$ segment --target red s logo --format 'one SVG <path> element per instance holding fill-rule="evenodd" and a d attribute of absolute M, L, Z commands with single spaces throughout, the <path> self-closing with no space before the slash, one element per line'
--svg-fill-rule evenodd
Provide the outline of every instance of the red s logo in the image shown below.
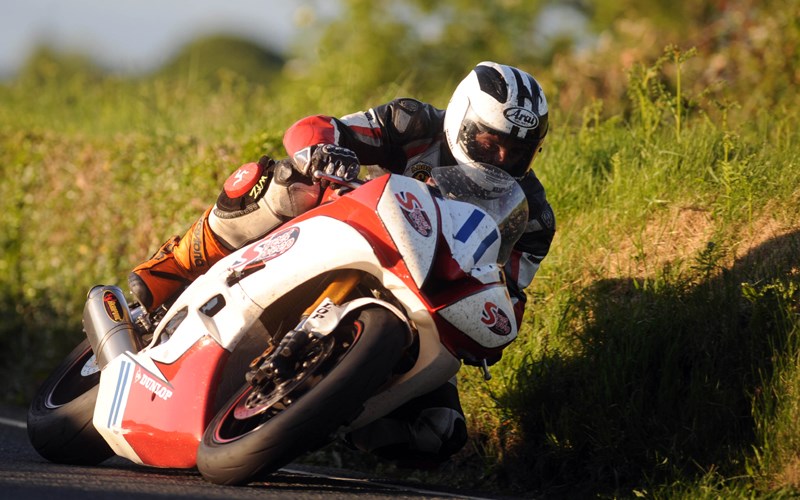
<path fill-rule="evenodd" d="M 426 212 L 422 209 L 422 205 L 418 199 L 411 193 L 406 192 L 402 192 L 395 195 L 398 202 L 401 207 L 404 216 L 410 225 L 422 236 L 427 237 L 432 234 L 432 224 Z"/>
<path fill-rule="evenodd" d="M 491 302 L 485 302 L 484 309 L 481 314 L 481 321 L 494 333 L 505 337 L 511 333 L 511 323 L 507 314 L 495 304 Z"/>

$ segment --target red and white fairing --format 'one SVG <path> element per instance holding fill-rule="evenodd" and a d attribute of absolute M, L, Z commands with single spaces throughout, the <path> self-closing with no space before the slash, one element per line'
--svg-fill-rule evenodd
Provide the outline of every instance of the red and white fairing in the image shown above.
<path fill-rule="evenodd" d="M 496 261 L 500 234 L 492 219 L 473 205 L 435 197 L 427 185 L 407 177 L 393 175 L 376 179 L 329 204 L 323 205 L 299 217 L 286 226 L 226 257 L 193 283 L 172 306 L 158 327 L 150 345 L 138 353 L 127 352 L 112 359 L 102 371 L 94 421 L 95 426 L 117 454 L 141 464 L 163 467 L 189 468 L 195 466 L 197 446 L 214 411 L 216 391 L 230 354 L 270 306 L 300 284 L 335 269 L 356 269 L 374 275 L 402 308 L 396 313 L 416 329 L 419 339 L 419 356 L 415 366 L 366 403 L 365 410 L 351 427 L 355 428 L 387 413 L 409 399 L 435 389 L 458 372 L 461 357 L 481 358 L 501 349 L 515 338 L 517 332 L 512 305 Z"/>

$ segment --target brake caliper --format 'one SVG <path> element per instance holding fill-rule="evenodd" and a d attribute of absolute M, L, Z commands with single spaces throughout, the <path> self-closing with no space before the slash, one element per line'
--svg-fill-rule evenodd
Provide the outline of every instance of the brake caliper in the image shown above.
<path fill-rule="evenodd" d="M 299 371 L 303 369 L 303 363 L 310 355 L 309 349 L 312 342 L 316 337 L 313 333 L 300 330 L 290 330 L 277 346 L 271 345 L 258 357 L 251 362 L 250 371 L 246 375 L 246 380 L 255 388 L 259 389 L 264 387 L 267 382 L 271 380 L 276 385 L 295 377 Z"/>

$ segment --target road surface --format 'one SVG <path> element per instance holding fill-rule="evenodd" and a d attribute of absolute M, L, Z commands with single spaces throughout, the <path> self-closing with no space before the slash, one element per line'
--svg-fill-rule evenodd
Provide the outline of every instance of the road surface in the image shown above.
<path fill-rule="evenodd" d="M 25 426 L 25 409 L 0 407 L 0 498 L 7 500 L 23 499 L 28 500 L 52 499 L 63 500 L 86 500 L 97 498 L 119 500 L 168 499 L 218 499 L 223 500 L 285 498 L 300 499 L 343 498 L 443 499 L 464 498 L 500 498 L 496 496 L 448 491 L 441 488 L 416 485 L 391 483 L 346 471 L 299 465 L 291 465 L 270 476 L 268 481 L 253 483 L 244 487 L 220 486 L 205 482 L 196 470 L 158 469 L 139 466 L 121 458 L 113 458 L 97 466 L 67 466 L 47 462 L 36 453 L 28 441 Z"/>

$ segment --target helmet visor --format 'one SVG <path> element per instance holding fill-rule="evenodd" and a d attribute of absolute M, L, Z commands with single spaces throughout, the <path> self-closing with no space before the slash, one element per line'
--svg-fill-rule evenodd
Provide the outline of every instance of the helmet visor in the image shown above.
<path fill-rule="evenodd" d="M 512 134 L 494 129 L 482 123 L 470 106 L 462 123 L 458 139 L 458 144 L 469 158 L 474 161 L 494 165 L 517 177 L 522 176 L 528 169 L 540 144 L 541 140 L 521 138 Z"/>

